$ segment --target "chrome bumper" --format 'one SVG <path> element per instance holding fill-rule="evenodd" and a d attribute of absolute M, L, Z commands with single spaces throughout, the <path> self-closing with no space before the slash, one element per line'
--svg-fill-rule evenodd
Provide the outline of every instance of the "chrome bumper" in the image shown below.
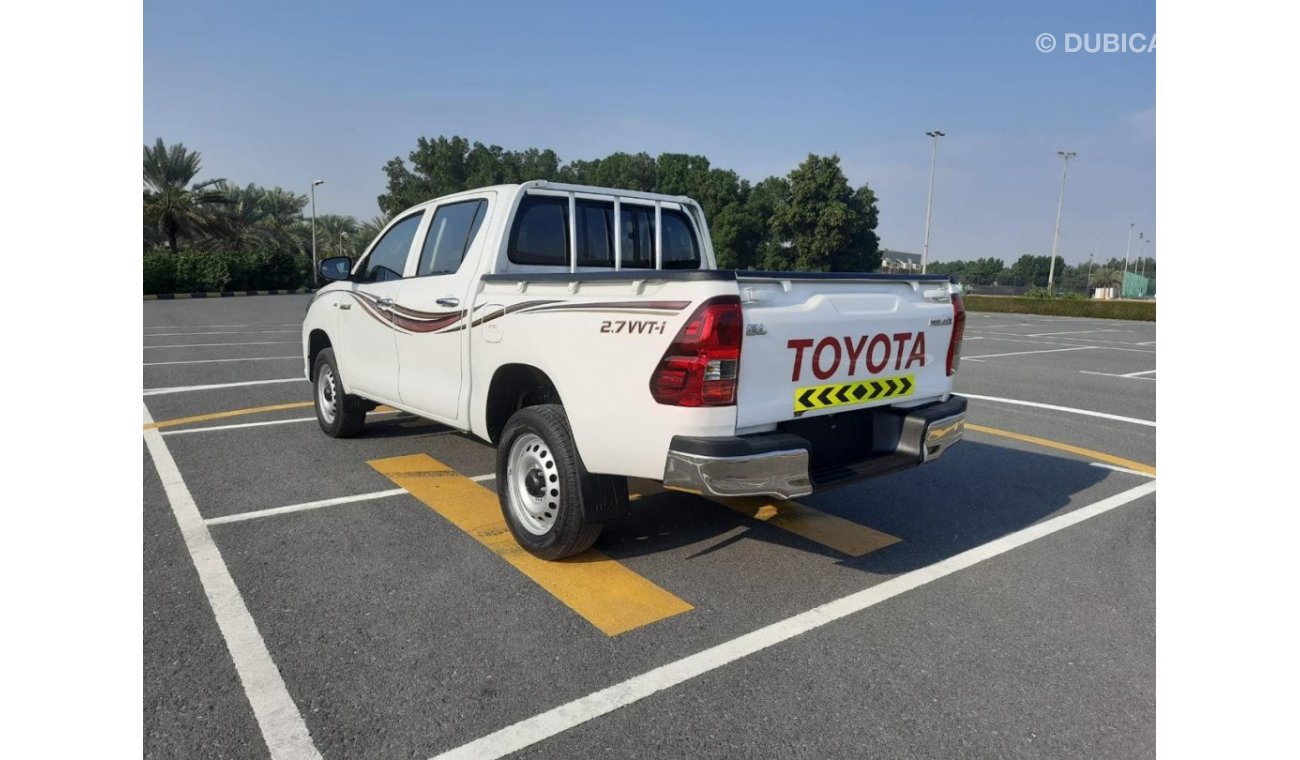
<path fill-rule="evenodd" d="M 717 457 L 669 450 L 663 483 L 665 488 L 699 494 L 726 497 L 768 495 L 789 499 L 810 494 L 813 490 L 809 474 L 807 449 L 799 449 L 733 457 Z"/>
<path fill-rule="evenodd" d="M 784 433 L 710 439 L 675 437 L 667 455 L 663 484 L 668 489 L 719 497 L 770 496 L 786 499 L 809 495 L 816 488 L 847 483 L 910 468 L 939 458 L 964 435 L 966 399 L 954 396 L 947 401 L 907 410 L 879 410 L 877 414 L 889 414 L 894 421 L 897 439 L 890 450 L 876 452 L 862 461 L 817 469 L 810 466 L 812 444 L 801 436 Z"/>

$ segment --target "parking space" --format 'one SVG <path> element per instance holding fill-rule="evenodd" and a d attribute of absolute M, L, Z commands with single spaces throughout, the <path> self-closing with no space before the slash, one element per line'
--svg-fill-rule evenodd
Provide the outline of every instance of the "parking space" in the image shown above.
<path fill-rule="evenodd" d="M 563 563 L 542 563 L 514 546 L 495 503 L 495 450 L 477 439 L 388 408 L 372 412 L 359 439 L 329 440 L 314 422 L 296 329 L 307 295 L 145 303 L 145 554 L 146 755 L 156 757 L 431 757 L 457 751 L 535 756 L 924 757 L 960 755 L 1133 757 L 1154 755 L 1155 328 L 1153 324 L 972 313 L 957 391 L 971 396 L 968 438 L 933 465 L 790 502 L 719 503 L 634 482 L 632 515 L 607 527 L 592 552 Z"/>

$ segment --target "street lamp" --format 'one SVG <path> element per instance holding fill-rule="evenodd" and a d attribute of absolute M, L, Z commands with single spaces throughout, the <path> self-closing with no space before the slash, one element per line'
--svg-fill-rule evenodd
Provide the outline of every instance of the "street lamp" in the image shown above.
<path fill-rule="evenodd" d="M 928 264 L 928 252 L 930 233 L 935 166 L 938 139 L 946 134 L 940 130 L 926 131 L 926 135 L 932 138 L 932 156 L 929 179 L 929 183 L 924 240 L 921 264 L 921 273 L 926 275 Z"/>
<path fill-rule="evenodd" d="M 1076 156 L 1076 152 L 1057 151 L 1057 155 L 1063 159 L 1063 165 L 1062 180 L 1057 212 L 1055 230 L 1049 269 L 1048 291 L 1049 296 L 1053 293 L 1054 271 L 1054 266 L 1058 248 L 1061 219 L 1069 160 Z"/>
<path fill-rule="evenodd" d="M 1090 297 L 1091 295 L 1091 273 L 1093 262 L 1094 254 L 1090 254 L 1089 257 L 1088 272 L 1085 281 L 1085 290 Z"/>
<path fill-rule="evenodd" d="M 313 282 L 319 286 L 319 278 L 317 257 L 316 236 L 316 216 L 315 193 L 315 187 L 319 185 L 324 184 L 325 180 L 314 180 L 311 185 L 310 189 L 312 214 L 311 221 L 313 276 Z"/>
<path fill-rule="evenodd" d="M 1130 222 L 1126 243 L 1126 251 L 1124 272 L 1124 276 L 1126 277 L 1128 269 L 1131 252 L 1132 242 L 1132 236 L 1135 229 L 1135 224 Z"/>

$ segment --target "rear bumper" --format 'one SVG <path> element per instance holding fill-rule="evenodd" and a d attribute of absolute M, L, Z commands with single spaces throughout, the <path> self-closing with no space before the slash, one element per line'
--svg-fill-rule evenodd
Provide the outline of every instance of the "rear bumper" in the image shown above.
<path fill-rule="evenodd" d="M 674 436 L 668 452 L 663 481 L 664 488 L 719 497 L 771 495 L 782 499 L 808 495 L 817 489 L 840 485 L 910 468 L 937 459 L 964 435 L 967 400 L 953 395 L 948 400 L 906 410 L 876 409 L 855 422 L 863 427 L 863 435 L 873 437 L 869 452 L 848 462 L 816 448 L 834 444 L 818 443 L 793 432 L 779 432 L 747 436 L 712 438 Z"/>

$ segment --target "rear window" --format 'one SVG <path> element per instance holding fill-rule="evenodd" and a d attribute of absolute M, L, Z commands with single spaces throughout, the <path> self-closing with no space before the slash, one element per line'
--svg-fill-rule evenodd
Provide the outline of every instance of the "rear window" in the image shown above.
<path fill-rule="evenodd" d="M 662 242 L 663 248 L 662 269 L 698 269 L 700 265 L 700 255 L 698 245 L 690 224 L 683 213 L 664 209 L 662 213 Z"/>
<path fill-rule="evenodd" d="M 568 198 L 544 196 L 527 196 L 521 203 L 511 234 L 508 256 L 511 263 L 568 266 Z M 576 266 L 613 268 L 615 252 L 614 204 L 610 201 L 575 200 Z M 621 269 L 652 269 L 655 265 L 655 213 L 653 207 L 624 202 L 621 208 Z M 663 228 L 663 249 L 662 265 L 664 269 L 699 269 L 701 262 L 699 243 L 685 214 L 679 210 L 662 209 Z"/>

